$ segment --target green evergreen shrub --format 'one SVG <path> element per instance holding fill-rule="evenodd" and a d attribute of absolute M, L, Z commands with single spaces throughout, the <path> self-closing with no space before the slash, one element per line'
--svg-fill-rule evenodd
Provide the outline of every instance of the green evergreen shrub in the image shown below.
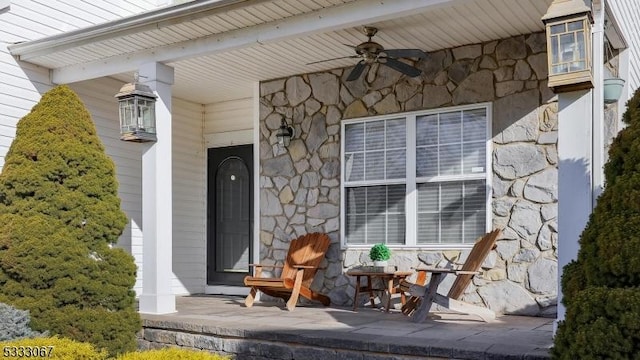
<path fill-rule="evenodd" d="M 137 352 L 131 352 L 118 356 L 116 360 L 164 360 L 168 359 L 175 360 L 230 360 L 230 357 L 214 354 L 204 351 L 200 351 L 183 348 L 165 348 L 163 349 L 149 350 Z"/>
<path fill-rule="evenodd" d="M 0 348 L 4 355 L 3 359 L 23 359 L 27 358 L 46 359 L 69 360 L 103 360 L 107 359 L 107 355 L 106 351 L 97 351 L 92 344 L 74 341 L 66 338 L 52 337 L 40 337 L 42 338 L 23 339 L 4 342 L 0 342 Z M 38 356 L 27 356 L 26 352 L 32 355 L 36 352 Z M 19 354 L 23 356 L 11 356 Z"/>
<path fill-rule="evenodd" d="M 640 341 L 640 288 L 618 288 L 590 287 L 578 293 L 572 302 L 572 306 L 568 307 L 565 319 L 555 338 L 555 346 L 552 351 L 554 358 L 565 360 L 579 359 L 583 360 L 616 359 L 640 359 L 639 345 Z"/>
<path fill-rule="evenodd" d="M 563 268 L 562 284 L 563 288 L 563 302 L 567 310 L 565 320 L 559 324 L 552 353 L 555 359 L 597 359 L 601 358 L 624 359 L 640 359 L 640 268 L 640 88 L 628 102 L 623 120 L 628 126 L 620 132 L 610 147 L 609 160 L 605 166 L 605 188 L 580 238 L 580 248 L 576 259 Z"/>
<path fill-rule="evenodd" d="M 105 153 L 89 113 L 75 93 L 68 86 L 58 86 L 43 95 L 41 101 L 18 123 L 16 136 L 5 159 L 5 164 L 0 177 L 0 300 L 30 312 L 32 329 L 39 331 L 48 331 L 79 341 L 90 342 L 98 348 L 105 348 L 112 354 L 133 350 L 136 346 L 135 334 L 141 328 L 141 321 L 134 307 L 135 295 L 133 291 L 136 269 L 133 258 L 122 249 L 111 247 L 116 243 L 126 224 L 126 216 L 120 209 L 114 163 Z"/>
<path fill-rule="evenodd" d="M 7 304 L 0 303 L 0 341 L 5 341 L 17 339 L 38 337 L 43 335 L 42 333 L 34 331 L 29 327 L 30 319 L 29 311 L 21 310 L 15 308 Z"/>

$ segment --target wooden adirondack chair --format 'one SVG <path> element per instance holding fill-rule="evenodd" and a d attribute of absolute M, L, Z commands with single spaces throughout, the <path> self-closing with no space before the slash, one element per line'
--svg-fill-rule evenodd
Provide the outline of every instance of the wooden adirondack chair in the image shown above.
<path fill-rule="evenodd" d="M 268 295 L 285 299 L 287 310 L 293 311 L 300 295 L 310 300 L 320 301 L 325 306 L 330 306 L 330 299 L 326 296 L 314 292 L 309 288 L 330 244 L 330 240 L 327 234 L 319 233 L 312 233 L 300 237 L 291 241 L 284 266 L 277 266 L 254 264 L 249 265 L 255 267 L 255 277 L 247 276 L 244 280 L 244 284 L 251 287 L 249 294 L 244 302 L 247 307 L 252 307 L 258 290 Z M 263 268 L 283 268 L 280 278 L 261 278 Z"/>
<path fill-rule="evenodd" d="M 491 250 L 495 248 L 495 244 L 501 230 L 497 229 L 488 233 L 475 243 L 464 264 L 460 270 L 441 268 L 432 268 L 418 269 L 417 285 L 404 280 L 400 285 L 400 291 L 409 292 L 412 296 L 402 308 L 402 312 L 406 315 L 412 315 L 413 322 L 421 322 L 425 320 L 433 302 L 445 308 L 458 312 L 476 315 L 487 322 L 495 319 L 495 314 L 492 310 L 463 302 L 459 300 L 475 274 L 479 274 L 480 267 Z M 446 274 L 455 274 L 457 277 L 446 297 L 437 293 L 437 288 Z M 424 285 L 427 272 L 432 274 L 428 285 Z"/>

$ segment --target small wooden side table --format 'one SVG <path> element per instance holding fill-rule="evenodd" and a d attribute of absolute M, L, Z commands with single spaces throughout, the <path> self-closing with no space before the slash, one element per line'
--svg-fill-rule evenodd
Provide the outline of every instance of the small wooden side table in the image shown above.
<path fill-rule="evenodd" d="M 415 273 L 412 271 L 372 271 L 364 269 L 351 269 L 346 272 L 347 275 L 356 277 L 356 289 L 354 297 L 354 304 L 353 311 L 356 311 L 358 303 L 357 299 L 361 292 L 368 292 L 372 307 L 376 306 L 374 301 L 375 297 L 374 292 L 386 292 L 388 296 L 386 307 L 386 312 L 389 312 L 391 303 L 391 295 L 397 293 L 401 293 L 401 301 L 404 306 L 406 301 L 405 294 L 397 289 L 398 282 Z M 387 285 L 385 289 L 377 289 L 372 286 L 372 279 L 379 278 Z M 366 277 L 367 281 L 366 286 L 362 286 L 361 277 Z"/>

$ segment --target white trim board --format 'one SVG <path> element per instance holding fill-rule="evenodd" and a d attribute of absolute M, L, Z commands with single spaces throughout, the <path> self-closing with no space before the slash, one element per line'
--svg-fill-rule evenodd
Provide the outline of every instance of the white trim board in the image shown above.
<path fill-rule="evenodd" d="M 246 130 L 242 130 L 223 132 L 219 133 L 205 134 L 204 139 L 206 148 L 224 147 L 229 146 L 239 145 L 254 144 L 254 129 L 248 129 Z"/>

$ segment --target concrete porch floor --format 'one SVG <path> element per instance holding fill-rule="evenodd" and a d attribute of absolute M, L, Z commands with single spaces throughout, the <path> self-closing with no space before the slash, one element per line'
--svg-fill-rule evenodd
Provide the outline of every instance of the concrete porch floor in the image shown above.
<path fill-rule="evenodd" d="M 495 322 L 485 323 L 470 316 L 448 313 L 433 313 L 425 323 L 416 324 L 396 310 L 387 313 L 382 310 L 368 307 L 360 308 L 355 313 L 350 308 L 309 305 L 297 307 L 293 312 L 287 311 L 282 304 L 256 302 L 252 308 L 245 308 L 243 297 L 203 296 L 177 297 L 177 313 L 166 315 L 154 315 L 142 314 L 144 330 L 140 343 L 141 347 L 157 347 L 170 345 L 187 346 L 231 354 L 237 359 L 438 359 L 446 358 L 461 359 L 548 359 L 552 340 L 553 319 L 521 316 L 499 316 Z"/>

